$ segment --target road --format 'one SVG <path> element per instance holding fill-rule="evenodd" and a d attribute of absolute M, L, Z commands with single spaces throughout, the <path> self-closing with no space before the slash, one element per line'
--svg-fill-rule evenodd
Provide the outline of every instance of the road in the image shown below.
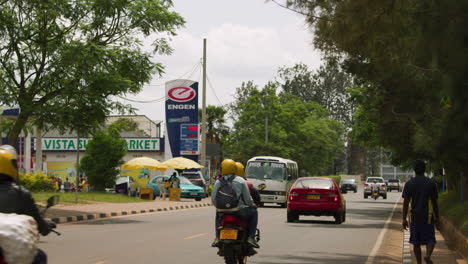
<path fill-rule="evenodd" d="M 162 212 L 121 217 L 70 224 L 59 225 L 58 231 L 62 232 L 62 236 L 50 235 L 42 239 L 39 246 L 46 251 L 52 264 L 97 263 L 102 264 L 145 263 L 198 264 L 225 263 L 216 253 L 217 249 L 209 247 L 214 237 L 214 208 L 199 208 L 176 211 Z M 332 217 L 301 216 L 300 221 L 295 223 L 286 223 L 286 209 L 274 206 L 259 208 L 261 236 L 259 254 L 249 259 L 249 263 L 273 264 L 280 263 L 296 264 L 301 263 L 365 263 L 374 246 L 383 227 L 401 193 L 393 192 L 388 194 L 388 200 L 378 199 L 379 200 L 363 199 L 362 189 L 357 193 L 344 194 L 347 201 L 347 218 L 345 223 L 336 226 Z"/>

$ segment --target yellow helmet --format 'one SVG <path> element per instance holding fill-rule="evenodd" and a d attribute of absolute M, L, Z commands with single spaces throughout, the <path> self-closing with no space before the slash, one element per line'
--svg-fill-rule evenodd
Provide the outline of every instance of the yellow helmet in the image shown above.
<path fill-rule="evenodd" d="M 237 175 L 241 177 L 245 178 L 245 176 L 244 167 L 242 163 L 238 162 L 236 162 L 236 175 Z"/>
<path fill-rule="evenodd" d="M 16 181 L 18 180 L 18 176 L 17 159 L 16 151 L 12 146 L 8 145 L 2 145 L 4 146 L 0 146 L 0 174 L 2 174 L 12 178 L 12 179 Z"/>
<path fill-rule="evenodd" d="M 221 166 L 222 175 L 232 174 L 236 174 L 237 168 L 235 161 L 231 159 L 226 159 L 222 161 Z"/>

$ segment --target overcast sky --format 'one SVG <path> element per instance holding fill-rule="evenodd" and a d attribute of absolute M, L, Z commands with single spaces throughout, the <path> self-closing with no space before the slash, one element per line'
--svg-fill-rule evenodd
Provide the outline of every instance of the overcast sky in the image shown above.
<path fill-rule="evenodd" d="M 193 72 L 194 67 L 199 64 L 203 55 L 203 38 L 207 37 L 207 75 L 212 85 L 207 84 L 207 105 L 224 105 L 231 102 L 236 88 L 240 86 L 242 82 L 252 80 L 255 84 L 262 86 L 275 77 L 279 67 L 290 66 L 300 62 L 307 64 L 312 69 L 316 69 L 320 64 L 320 54 L 312 47 L 312 36 L 305 23 L 303 17 L 278 6 L 274 3 L 260 0 L 174 0 L 174 10 L 185 18 L 186 24 L 170 42 L 175 51 L 169 56 L 155 56 L 154 60 L 162 63 L 165 67 L 165 73 L 162 77 L 154 76 L 153 80 L 137 95 L 126 95 L 128 99 L 145 101 L 165 97 L 165 91 L 164 82 L 179 78 L 189 79 L 199 81 L 199 91 L 201 96 L 202 81 L 201 68 Z M 136 114 L 143 114 L 154 120 L 165 120 L 164 101 L 156 103 L 136 103 L 125 101 L 138 109 Z"/>

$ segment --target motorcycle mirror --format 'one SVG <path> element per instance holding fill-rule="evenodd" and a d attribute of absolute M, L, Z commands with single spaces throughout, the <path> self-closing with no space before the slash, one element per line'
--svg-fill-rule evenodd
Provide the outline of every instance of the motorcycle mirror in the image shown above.
<path fill-rule="evenodd" d="M 47 208 L 51 207 L 59 203 L 59 197 L 61 196 L 57 195 L 54 195 L 50 197 L 47 201 Z"/>
<path fill-rule="evenodd" d="M 263 184 L 259 184 L 258 187 L 258 188 L 262 190 L 266 188 L 266 184 L 262 183 Z"/>

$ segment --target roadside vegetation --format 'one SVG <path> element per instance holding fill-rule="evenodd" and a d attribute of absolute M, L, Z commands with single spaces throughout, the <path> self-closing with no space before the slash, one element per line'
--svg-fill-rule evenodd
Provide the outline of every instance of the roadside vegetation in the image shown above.
<path fill-rule="evenodd" d="M 130 197 L 126 195 L 115 194 L 111 193 L 97 192 L 78 192 L 78 203 L 83 204 L 91 204 L 95 202 L 120 203 L 143 202 L 151 202 L 152 200 L 139 199 L 136 197 Z M 36 202 L 40 203 L 46 201 L 50 197 L 54 195 L 60 195 L 60 204 L 67 203 L 75 203 L 75 193 L 73 192 L 64 193 L 54 192 L 34 192 L 32 194 Z"/>
<path fill-rule="evenodd" d="M 456 192 L 444 192 L 439 194 L 439 202 L 440 214 L 445 217 L 453 223 L 455 227 L 456 227 L 468 238 L 468 203 L 461 204 L 459 201 L 459 194 Z"/>

